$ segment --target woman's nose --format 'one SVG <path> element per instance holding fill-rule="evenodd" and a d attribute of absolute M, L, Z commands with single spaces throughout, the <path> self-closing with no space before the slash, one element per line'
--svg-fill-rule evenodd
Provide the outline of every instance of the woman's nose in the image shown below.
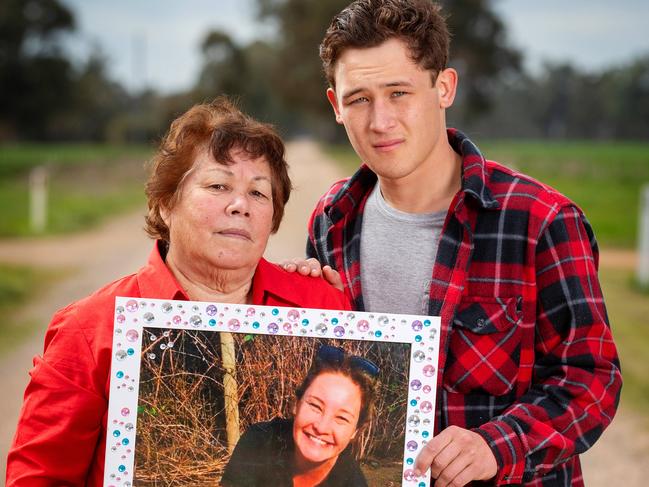
<path fill-rule="evenodd" d="M 313 425 L 316 433 L 321 434 L 325 434 L 330 433 L 331 427 L 331 418 L 323 415 L 316 421 L 315 421 Z"/>
<path fill-rule="evenodd" d="M 245 195 L 239 194 L 233 194 L 231 200 L 228 205 L 226 209 L 228 214 L 233 216 L 236 215 L 242 215 L 246 217 L 250 217 L 249 207 L 249 203 Z"/>

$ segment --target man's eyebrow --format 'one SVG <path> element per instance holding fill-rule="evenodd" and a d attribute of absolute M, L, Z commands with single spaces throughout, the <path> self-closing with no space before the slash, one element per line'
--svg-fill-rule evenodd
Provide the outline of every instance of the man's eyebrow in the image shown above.
<path fill-rule="evenodd" d="M 390 82 L 380 85 L 384 88 L 395 87 L 400 87 L 402 86 L 409 87 L 413 86 L 411 82 L 406 80 L 399 80 Z M 365 90 L 367 88 L 361 87 L 354 89 L 344 93 L 343 94 L 342 99 L 346 99 L 355 95 Z"/>

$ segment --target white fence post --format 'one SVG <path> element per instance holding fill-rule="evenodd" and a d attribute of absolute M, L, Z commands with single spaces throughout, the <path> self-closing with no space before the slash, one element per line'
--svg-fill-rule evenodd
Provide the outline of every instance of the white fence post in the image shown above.
<path fill-rule="evenodd" d="M 41 233 L 45 230 L 47 223 L 47 189 L 48 171 L 45 166 L 37 166 L 32 169 L 29 176 L 30 198 L 30 227 L 33 233 Z"/>
<path fill-rule="evenodd" d="M 640 201 L 641 202 L 640 213 L 638 248 L 638 260 L 637 277 L 639 284 L 643 287 L 649 286 L 649 185 L 645 185 L 642 190 Z"/>

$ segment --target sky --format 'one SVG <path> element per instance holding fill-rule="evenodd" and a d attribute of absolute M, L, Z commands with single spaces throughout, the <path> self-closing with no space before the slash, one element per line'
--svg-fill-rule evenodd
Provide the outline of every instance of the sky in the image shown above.
<path fill-rule="evenodd" d="M 197 77 L 200 67 L 200 42 L 208 29 L 219 28 L 228 32 L 235 41 L 244 44 L 256 38 L 270 38 L 273 26 L 258 24 L 254 0 L 97 0 L 60 0 L 75 12 L 78 32 L 67 39 L 66 46 L 78 60 L 83 60 L 94 50 L 99 49 L 109 60 L 109 75 L 133 91 L 150 86 L 164 94 L 189 88 Z M 525 57 L 525 66 L 533 72 L 538 71 L 544 62 L 568 61 L 583 70 L 595 72 L 607 67 L 625 64 L 643 54 L 649 54 L 649 36 L 646 32 L 649 21 L 649 0 L 493 0 L 493 7 L 505 23 L 511 44 L 521 50 Z"/>

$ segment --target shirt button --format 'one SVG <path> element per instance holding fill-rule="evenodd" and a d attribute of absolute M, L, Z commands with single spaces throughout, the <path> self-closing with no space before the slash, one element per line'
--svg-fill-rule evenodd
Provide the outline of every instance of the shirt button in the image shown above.
<path fill-rule="evenodd" d="M 483 318 L 479 318 L 476 322 L 476 325 L 479 327 L 483 327 L 485 324 L 485 320 Z"/>

